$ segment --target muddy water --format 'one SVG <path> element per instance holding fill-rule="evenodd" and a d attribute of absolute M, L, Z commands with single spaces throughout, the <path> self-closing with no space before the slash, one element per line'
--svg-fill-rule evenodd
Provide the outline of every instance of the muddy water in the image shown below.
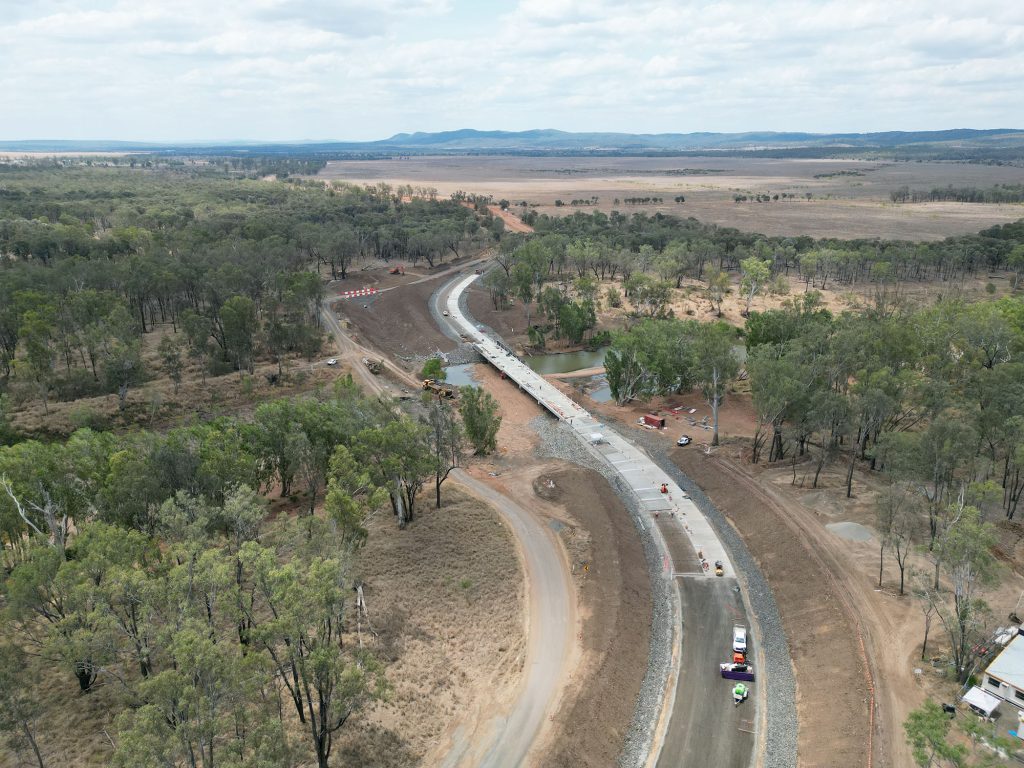
<path fill-rule="evenodd" d="M 444 382 L 456 386 L 479 386 L 472 376 L 475 363 L 466 364 L 449 366 L 445 368 L 446 377 Z"/>
<path fill-rule="evenodd" d="M 548 355 L 537 355 L 524 358 L 524 362 L 533 370 L 543 375 L 557 373 L 564 373 L 584 369 L 603 366 L 607 347 L 592 351 L 582 351 Z"/>

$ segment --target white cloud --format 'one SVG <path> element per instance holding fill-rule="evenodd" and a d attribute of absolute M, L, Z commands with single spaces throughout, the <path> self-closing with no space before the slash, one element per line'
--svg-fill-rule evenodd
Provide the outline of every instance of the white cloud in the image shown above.
<path fill-rule="evenodd" d="M 181 0 L 48 0 L 8 4 L 0 21 L 0 97 L 5 105 L 0 138 L 60 137 L 162 139 L 222 138 L 377 138 L 401 131 L 467 127 L 520 129 L 534 127 L 647 132 L 705 130 L 873 130 L 1024 125 L 1024 4 L 999 1 L 892 0 L 701 0 L 622 2 L 607 0 L 525 0 L 499 8 L 472 0 Z"/>

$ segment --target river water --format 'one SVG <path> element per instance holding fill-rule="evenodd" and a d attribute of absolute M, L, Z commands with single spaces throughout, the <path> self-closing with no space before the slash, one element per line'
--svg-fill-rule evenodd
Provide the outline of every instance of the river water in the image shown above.
<path fill-rule="evenodd" d="M 584 369 L 603 366 L 607 347 L 592 351 L 583 351 L 546 355 L 537 355 L 524 358 L 524 362 L 533 370 L 543 375 L 558 373 L 564 373 Z"/>

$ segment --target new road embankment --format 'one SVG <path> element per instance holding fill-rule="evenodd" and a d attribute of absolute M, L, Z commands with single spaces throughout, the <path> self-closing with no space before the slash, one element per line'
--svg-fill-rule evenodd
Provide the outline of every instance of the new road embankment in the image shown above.
<path fill-rule="evenodd" d="M 453 282 L 437 295 L 451 325 L 462 338 L 470 341 L 484 358 L 573 431 L 580 443 L 596 454 L 634 498 L 642 517 L 648 519 L 648 529 L 659 543 L 663 559 L 662 577 L 671 581 L 675 590 L 672 668 L 663 695 L 662 716 L 649 728 L 648 765 L 671 766 L 709 763 L 721 768 L 741 768 L 753 764 L 758 724 L 758 696 L 740 707 L 733 706 L 728 683 L 720 678 L 718 664 L 730 659 L 732 625 L 750 625 L 731 558 L 710 522 L 673 479 L 632 442 L 599 421 L 513 355 L 502 342 L 464 316 L 459 297 L 478 276 L 470 274 Z M 725 575 L 714 575 L 714 562 L 720 562 Z"/>

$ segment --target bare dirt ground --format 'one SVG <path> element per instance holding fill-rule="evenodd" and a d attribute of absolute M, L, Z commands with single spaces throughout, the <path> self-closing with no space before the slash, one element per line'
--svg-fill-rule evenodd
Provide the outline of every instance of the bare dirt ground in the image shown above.
<path fill-rule="evenodd" d="M 457 345 L 441 332 L 428 308 L 428 300 L 440 283 L 435 280 L 408 286 L 362 299 L 343 299 L 334 303 L 335 311 L 351 323 L 353 338 L 376 348 L 401 361 L 417 355 L 428 355 L 437 350 L 450 351 Z"/>
<path fill-rule="evenodd" d="M 888 194 L 904 184 L 916 190 L 953 185 L 986 188 L 998 184 L 1024 184 L 1024 168 L 938 162 L 900 163 L 851 160 L 807 160 L 717 157 L 598 158 L 478 157 L 422 157 L 369 161 L 331 161 L 319 177 L 359 184 L 389 183 L 436 187 L 443 197 L 459 190 L 511 200 L 513 213 L 523 210 L 518 204 L 524 201 L 540 212 L 563 216 L 577 210 L 664 212 L 768 235 L 929 240 L 965 233 L 1024 217 L 1024 205 L 934 203 L 893 205 Z M 735 194 L 793 194 L 797 198 L 765 203 L 734 203 Z M 659 205 L 630 205 L 622 202 L 626 197 L 663 197 L 666 202 Z M 597 195 L 597 205 L 569 206 L 573 199 L 589 199 Z M 678 194 L 686 197 L 683 205 L 671 202 Z M 556 208 L 554 200 L 562 200 L 566 205 Z"/>
<path fill-rule="evenodd" d="M 493 215 L 503 220 L 508 231 L 519 233 L 530 233 L 534 231 L 534 228 L 524 222 L 510 211 L 501 209 L 498 205 L 487 206 Z"/>
<path fill-rule="evenodd" d="M 539 510 L 545 514 L 555 505 L 553 525 L 557 524 L 570 558 L 579 594 L 583 656 L 555 722 L 555 737 L 541 764 L 548 766 L 606 766 L 614 764 L 622 748 L 647 665 L 651 605 L 650 586 L 642 549 L 629 514 L 598 473 L 567 464 L 557 464 L 549 471 L 536 474 L 531 485 L 535 495 L 548 504 L 538 503 Z"/>

